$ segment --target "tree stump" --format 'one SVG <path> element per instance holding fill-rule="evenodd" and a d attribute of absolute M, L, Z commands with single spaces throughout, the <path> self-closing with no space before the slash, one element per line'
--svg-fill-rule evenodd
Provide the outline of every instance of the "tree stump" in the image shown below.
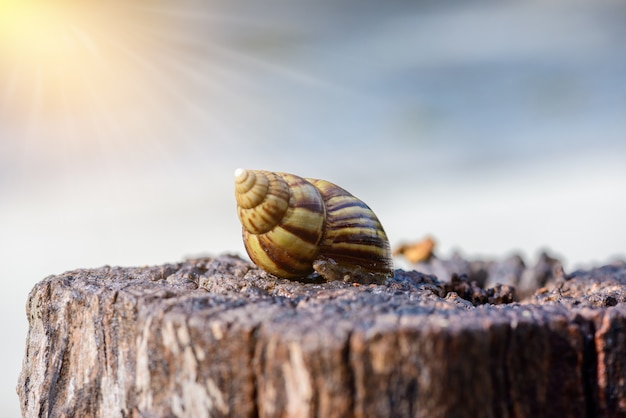
<path fill-rule="evenodd" d="M 398 271 L 385 285 L 355 285 L 343 282 L 307 283 L 278 279 L 231 255 L 153 267 L 84 269 L 48 277 L 34 287 L 29 296 L 27 308 L 29 327 L 24 363 L 17 387 L 24 416 L 179 417 L 309 417 L 541 417 L 626 416 L 626 265 L 607 266 L 561 277 L 523 302 L 512 302 L 512 288 L 502 285 L 486 290 L 460 276 L 447 283 L 414 271 Z"/>

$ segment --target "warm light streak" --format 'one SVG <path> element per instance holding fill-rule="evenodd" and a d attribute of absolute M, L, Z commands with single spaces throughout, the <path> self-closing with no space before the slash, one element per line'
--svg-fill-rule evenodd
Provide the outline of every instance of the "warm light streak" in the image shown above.
<path fill-rule="evenodd" d="M 73 25 L 71 11 L 52 2 L 13 0 L 3 0 L 0 4 L 0 38 L 4 52 L 10 57 L 25 60 L 32 65 L 40 65 L 57 63 L 68 59 L 72 59 L 79 49 L 84 46 L 85 40 L 89 45 L 89 40 L 82 36 L 76 36 L 81 31 Z"/>
<path fill-rule="evenodd" d="M 0 66 L 1 82 L 4 82 L 4 105 L 11 107 L 2 111 L 11 112 L 13 120 L 20 119 L 26 114 L 37 112 L 37 118 L 57 117 L 68 108 L 78 110 L 86 104 L 85 88 L 81 80 L 85 78 L 91 83 L 98 83 L 110 67 L 102 53 L 100 44 L 94 37 L 101 22 L 94 21 L 93 16 L 78 7 L 78 3 L 67 1 L 21 0 L 0 0 Z M 41 109 L 33 109 L 36 104 Z"/>
<path fill-rule="evenodd" d="M 228 38 L 228 31 L 221 33 L 220 29 L 229 28 L 233 18 L 222 18 L 220 12 L 198 14 L 194 2 L 168 2 L 164 0 L 0 0 L 0 154 L 36 154 L 36 159 L 45 162 L 105 155 L 122 155 L 162 149 L 164 155 L 194 138 L 225 143 L 248 134 L 240 121 L 245 118 L 263 126 L 271 126 L 272 118 L 281 118 L 254 93 L 259 75 L 327 89 L 328 85 L 306 73 L 267 58 L 258 49 L 220 41 Z M 246 33 L 248 20 L 236 20 L 242 33 Z M 7 145 L 7 140 L 31 145 Z"/>
<path fill-rule="evenodd" d="M 162 81 L 175 79 L 163 74 L 155 50 L 159 47 L 157 42 L 151 43 L 153 34 L 167 31 L 169 27 L 146 13 L 142 13 L 141 8 L 123 1 L 70 0 L 0 0 L 0 124 L 4 125 L 0 135 L 16 141 L 29 137 L 46 156 L 64 149 L 72 153 L 99 152 L 99 144 L 108 143 L 110 147 L 117 142 L 139 141 L 143 138 L 155 139 L 149 132 L 158 128 L 154 122 L 168 119 L 148 112 L 156 104 L 158 112 L 163 112 L 167 101 L 161 92 L 177 88 Z"/>

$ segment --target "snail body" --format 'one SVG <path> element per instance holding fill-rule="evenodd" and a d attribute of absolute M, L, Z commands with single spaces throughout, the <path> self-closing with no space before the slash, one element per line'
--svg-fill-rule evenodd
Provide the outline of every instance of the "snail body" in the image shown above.
<path fill-rule="evenodd" d="M 304 277 L 316 271 L 327 280 L 345 280 L 365 283 L 378 282 L 393 275 L 393 266 L 389 242 L 382 226 L 373 211 L 363 202 L 335 184 L 322 180 L 303 178 L 292 174 L 255 170 L 238 169 L 235 173 L 235 193 L 239 218 L 241 222 L 244 245 L 249 256 L 256 265 L 278 277 L 287 278 Z"/>

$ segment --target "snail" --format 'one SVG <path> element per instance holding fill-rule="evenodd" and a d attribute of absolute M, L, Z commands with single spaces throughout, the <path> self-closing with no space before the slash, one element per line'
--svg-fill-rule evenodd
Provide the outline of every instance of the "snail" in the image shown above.
<path fill-rule="evenodd" d="M 300 177 L 292 174 L 257 170 L 236 169 L 235 174 L 235 192 L 238 216 L 242 226 L 242 234 L 245 248 L 252 261 L 262 269 L 278 277 L 291 279 L 305 277 L 316 272 L 328 281 L 339 280 L 367 283 L 380 283 L 393 275 L 393 265 L 388 238 L 378 218 L 366 204 L 342 188 L 327 181 Z"/>

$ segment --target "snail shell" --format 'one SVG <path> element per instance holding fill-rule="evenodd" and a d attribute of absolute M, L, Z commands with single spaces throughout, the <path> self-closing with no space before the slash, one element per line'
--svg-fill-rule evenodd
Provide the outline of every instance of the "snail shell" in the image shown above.
<path fill-rule="evenodd" d="M 244 245 L 252 261 L 261 268 L 279 277 L 292 278 L 307 276 L 315 270 L 327 280 L 344 280 L 365 283 L 378 282 L 393 275 L 393 266 L 389 242 L 382 226 L 376 216 L 367 205 L 340 187 L 325 180 L 307 179 L 292 174 L 255 170 L 236 169 L 235 174 L 235 193 L 239 218 L 242 225 Z"/>

